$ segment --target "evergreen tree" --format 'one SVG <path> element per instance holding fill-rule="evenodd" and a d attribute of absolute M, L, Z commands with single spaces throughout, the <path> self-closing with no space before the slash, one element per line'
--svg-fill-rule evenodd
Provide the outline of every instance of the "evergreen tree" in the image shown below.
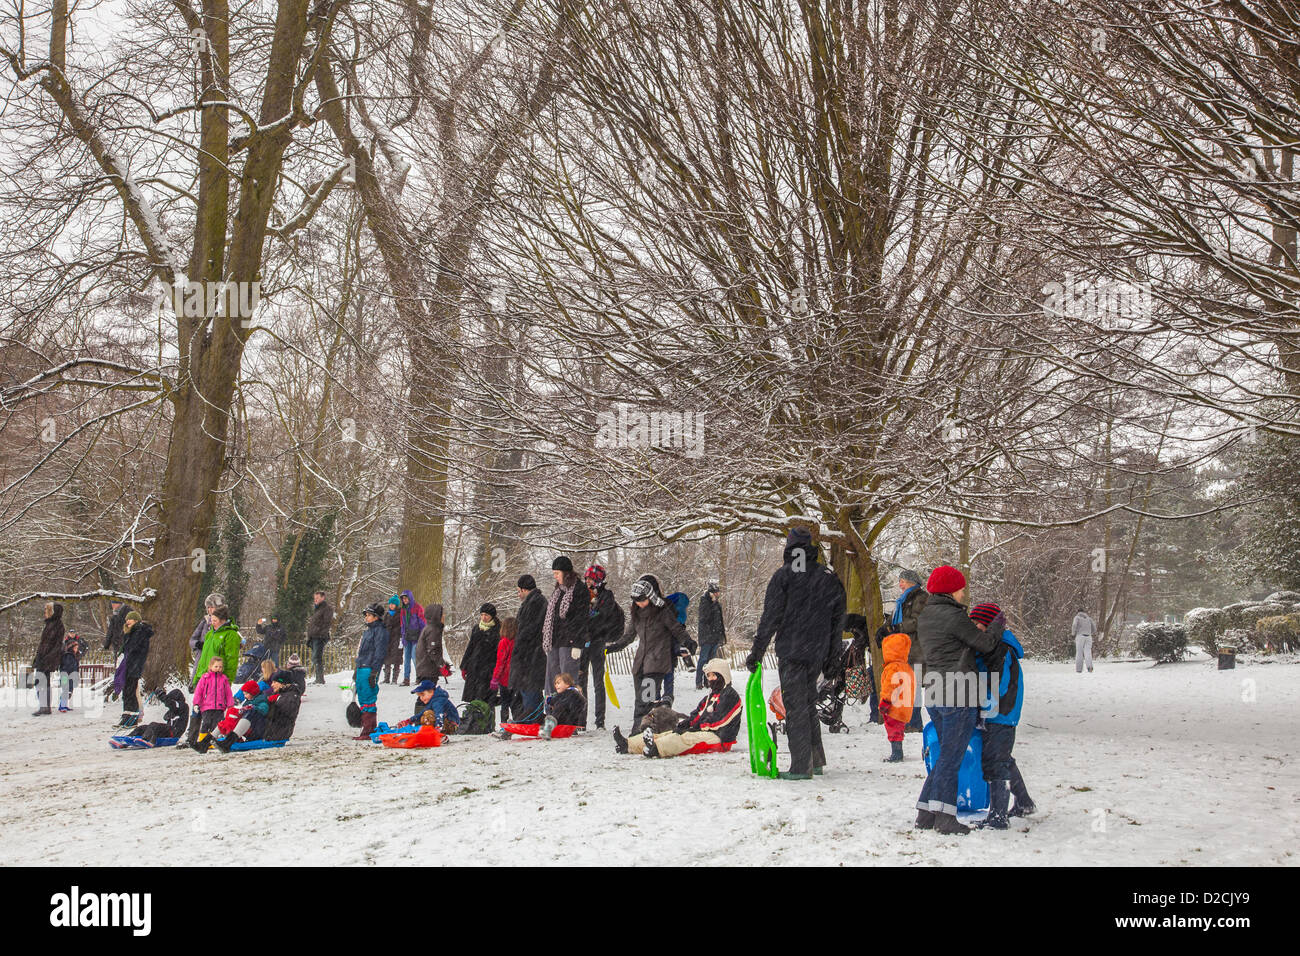
<path fill-rule="evenodd" d="M 333 538 L 336 515 L 331 511 L 325 515 L 317 525 L 308 527 L 287 538 L 280 551 L 276 582 L 275 611 L 290 641 L 303 640 L 306 622 L 311 609 L 313 591 L 323 588 L 324 566 Z"/>

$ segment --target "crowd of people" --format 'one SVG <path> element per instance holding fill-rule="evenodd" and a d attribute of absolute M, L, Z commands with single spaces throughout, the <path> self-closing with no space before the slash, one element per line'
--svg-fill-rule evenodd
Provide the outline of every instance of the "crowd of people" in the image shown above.
<path fill-rule="evenodd" d="M 612 728 L 616 752 L 662 758 L 728 746 L 737 739 L 743 706 L 721 651 L 726 642 L 720 587 L 711 583 L 700 597 L 696 643 L 686 628 L 687 595 L 666 594 L 657 576 L 644 573 L 629 586 L 626 614 L 599 564 L 578 575 L 568 555 L 552 561 L 553 588 L 545 595 L 530 573 L 517 578 L 518 610 L 503 618 L 493 602 L 480 605 L 459 663 L 464 708 L 458 710 L 440 683 L 453 673 L 444 653 L 445 610 L 441 604 L 421 605 L 409 589 L 366 607 L 352 673 L 360 741 L 375 735 L 380 684 L 411 686 L 417 702 L 405 725 L 435 724 L 443 734 L 491 725 L 496 708 L 502 725 L 536 726 L 546 738 L 560 728 L 606 727 L 606 655 L 636 644 L 631 664 L 634 694 L 629 732 Z M 923 708 L 934 729 L 937 752 L 916 802 L 916 828 L 958 836 L 969 831 L 958 819 L 958 774 L 974 732 L 982 733 L 982 773 L 989 786 L 989 812 L 983 825 L 1004 830 L 1009 817 L 1028 815 L 1035 809 L 1012 753 L 1023 699 L 1022 648 L 994 602 L 967 606 L 967 581 L 954 566 L 937 566 L 925 580 L 909 569 L 899 571 L 893 612 L 868 640 L 865 617 L 847 613 L 845 588 L 804 527 L 789 532 L 780 567 L 771 575 L 746 665 L 753 672 L 774 647 L 790 764 L 779 778 L 804 781 L 825 772 L 819 700 L 848 692 L 869 702 L 872 721 L 884 724 L 891 762 L 903 761 L 905 733 L 920 731 Z M 158 688 L 153 695 L 168 708 L 164 720 L 142 726 L 139 687 L 153 631 L 138 612 L 114 601 L 103 645 L 121 654 L 113 686 L 124 702 L 120 726 L 152 742 L 173 737 L 199 751 L 257 741 L 280 742 L 292 736 L 309 674 L 296 655 L 279 665 L 286 634 L 277 616 L 257 621 L 259 641 L 248 655 L 223 597 L 212 593 L 190 640 L 193 659 L 188 707 L 181 689 Z M 48 714 L 53 674 L 75 675 L 83 641 L 63 628 L 61 604 L 48 604 L 35 666 L 46 688 L 36 714 Z M 318 684 L 324 684 L 324 653 L 334 615 L 323 591 L 316 591 L 306 630 Z M 704 695 L 689 715 L 673 712 L 673 672 L 684 657 Z M 1092 623 L 1082 611 L 1073 624 L 1081 669 L 1089 660 Z M 67 709 L 70 681 L 62 679 L 61 711 Z"/>

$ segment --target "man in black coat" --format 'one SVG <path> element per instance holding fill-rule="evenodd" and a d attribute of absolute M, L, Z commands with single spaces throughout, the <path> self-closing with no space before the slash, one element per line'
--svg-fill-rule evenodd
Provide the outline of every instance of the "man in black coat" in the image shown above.
<path fill-rule="evenodd" d="M 103 649 L 112 651 L 114 657 L 121 652 L 124 635 L 124 624 L 126 616 L 131 610 L 130 606 L 117 599 L 112 599 L 110 603 L 111 611 L 107 624 Z"/>
<path fill-rule="evenodd" d="M 825 762 L 816 710 L 817 674 L 835 675 L 840 667 L 841 637 L 846 607 L 845 589 L 833 571 L 818 562 L 818 551 L 805 527 L 790 530 L 783 556 L 783 566 L 773 574 L 767 587 L 762 617 L 746 665 L 751 672 L 757 668 L 773 635 L 786 714 L 786 731 L 791 757 L 790 771 L 779 774 L 783 779 L 811 779 L 812 773 L 821 773 Z"/>
<path fill-rule="evenodd" d="M 306 631 L 307 641 L 314 660 L 315 676 L 314 684 L 324 684 L 324 649 L 330 638 L 330 629 L 334 612 L 332 606 L 325 600 L 325 592 L 318 590 L 313 594 L 313 609 L 309 619 Z"/>
<path fill-rule="evenodd" d="M 547 606 L 546 598 L 541 594 L 532 575 L 526 574 L 518 578 L 517 586 L 521 603 L 517 616 L 518 631 L 511 660 L 510 684 L 519 692 L 516 719 L 522 722 L 540 722 L 542 717 L 543 689 L 546 662 L 542 646 L 542 633 Z"/>

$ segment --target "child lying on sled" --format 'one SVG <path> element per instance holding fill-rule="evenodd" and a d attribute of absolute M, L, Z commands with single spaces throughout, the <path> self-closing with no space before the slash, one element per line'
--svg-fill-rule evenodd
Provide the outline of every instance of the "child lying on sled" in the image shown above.
<path fill-rule="evenodd" d="M 646 728 L 641 735 L 626 739 L 617 728 L 613 729 L 616 751 L 621 754 L 642 754 L 647 757 L 675 757 L 701 744 L 710 745 L 732 743 L 736 740 L 740 724 L 742 705 L 739 694 L 731 685 L 730 665 L 722 658 L 716 658 L 705 664 L 705 675 L 709 691 L 689 717 L 681 721 L 674 731 L 655 734 L 652 729 Z"/>
<path fill-rule="evenodd" d="M 160 739 L 179 738 L 185 731 L 188 720 L 188 706 L 183 692 L 179 688 L 168 691 L 161 687 L 155 691 L 156 698 L 167 707 L 166 714 L 161 722 L 153 722 L 134 728 L 131 732 L 131 736 L 140 738 L 151 744 Z"/>

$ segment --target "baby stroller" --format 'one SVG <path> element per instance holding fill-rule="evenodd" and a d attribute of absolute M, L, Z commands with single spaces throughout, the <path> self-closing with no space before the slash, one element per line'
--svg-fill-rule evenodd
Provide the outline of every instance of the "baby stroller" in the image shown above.
<path fill-rule="evenodd" d="M 819 720 L 827 727 L 830 733 L 848 733 L 849 729 L 842 718 L 846 701 L 845 680 L 842 673 L 839 677 L 832 679 L 823 679 L 817 689 L 816 708 Z"/>
<path fill-rule="evenodd" d="M 234 683 L 238 685 L 250 680 L 257 680 L 261 674 L 260 666 L 263 660 L 269 658 L 269 652 L 265 645 L 259 642 L 255 644 L 246 652 L 242 661 L 237 670 Z"/>

